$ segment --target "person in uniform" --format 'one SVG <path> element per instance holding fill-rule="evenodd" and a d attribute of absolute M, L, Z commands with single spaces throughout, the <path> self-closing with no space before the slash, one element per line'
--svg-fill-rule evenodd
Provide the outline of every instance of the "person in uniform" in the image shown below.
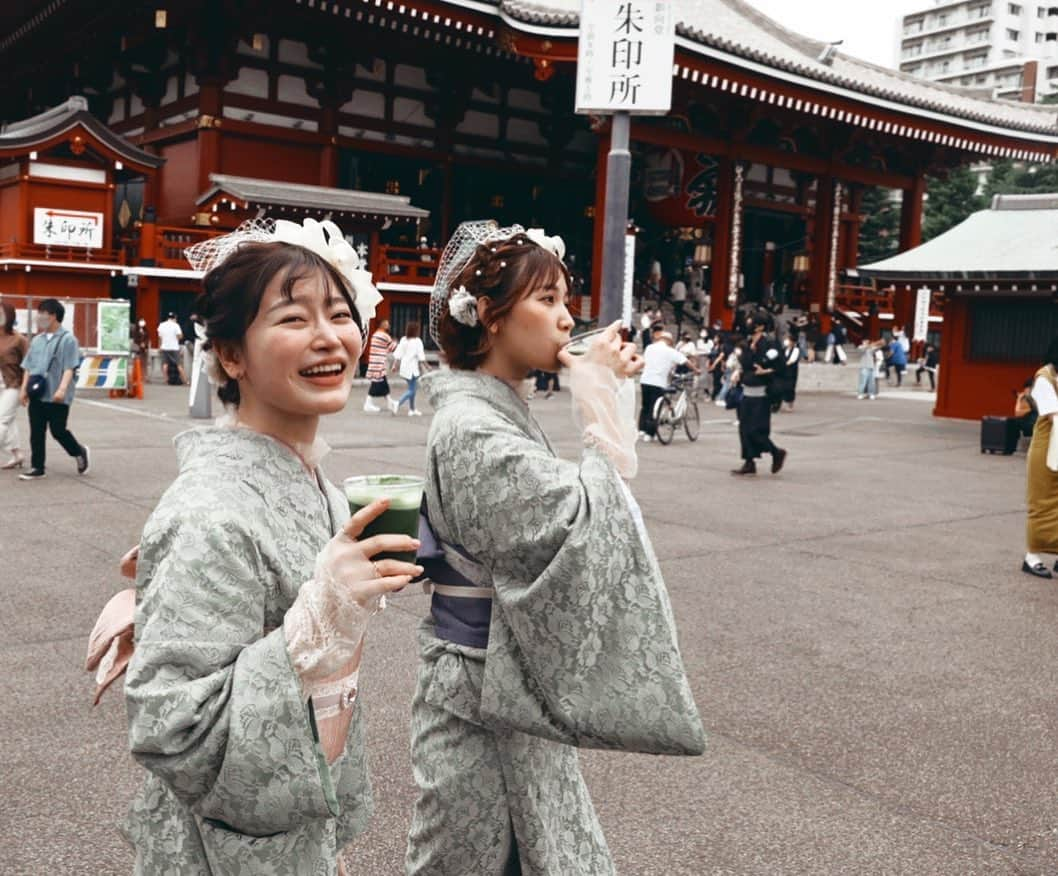
<path fill-rule="evenodd" d="M 743 347 L 740 361 L 741 367 L 743 394 L 739 407 L 739 428 L 743 465 L 731 473 L 739 476 L 756 474 L 756 461 L 764 452 L 772 455 L 771 471 L 774 475 L 782 469 L 788 452 L 776 446 L 770 438 L 771 413 L 770 384 L 784 369 L 784 356 L 775 343 L 766 336 L 767 316 L 759 312 L 747 316 L 745 322 L 748 340 Z"/>
<path fill-rule="evenodd" d="M 1027 490 L 1026 552 L 1021 571 L 1043 578 L 1052 578 L 1052 571 L 1042 562 L 1041 553 L 1058 554 L 1058 457 L 1058 453 L 1051 450 L 1054 414 L 1058 413 L 1058 336 L 1051 341 L 1046 354 L 1044 365 L 1036 372 L 1031 393 L 1038 416 L 1034 427 L 1026 464 Z M 1054 568 L 1058 571 L 1058 562 Z"/>

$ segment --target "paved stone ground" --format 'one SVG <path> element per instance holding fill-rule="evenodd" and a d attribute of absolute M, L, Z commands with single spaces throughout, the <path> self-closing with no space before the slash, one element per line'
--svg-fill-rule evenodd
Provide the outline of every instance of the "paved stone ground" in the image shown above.
<path fill-rule="evenodd" d="M 737 436 L 729 414 L 709 406 L 699 441 L 645 446 L 635 485 L 672 593 L 688 669 L 710 738 L 708 753 L 694 760 L 584 752 L 583 767 L 621 874 L 1058 874 L 1058 732 L 1054 696 L 1058 646 L 1058 585 L 1021 574 L 1024 456 L 982 456 L 975 423 L 933 420 L 921 394 L 890 395 L 872 403 L 835 393 L 807 395 L 777 421 L 777 440 L 791 450 L 787 471 L 736 481 Z M 48 478 L 36 484 L 0 478 L 4 621 L 0 629 L 0 825 L 0 871 L 4 874 L 125 874 L 131 870 L 131 855 L 114 828 L 139 778 L 126 752 L 121 696 L 90 708 L 91 680 L 81 669 L 87 634 L 105 599 L 122 585 L 114 567 L 176 471 L 170 438 L 189 425 L 183 391 L 151 385 L 147 402 L 78 401 L 71 426 L 92 448 L 93 470 L 81 479 L 53 444 Z M 398 874 L 413 791 L 406 748 L 416 657 L 413 629 L 427 607 L 422 595 L 401 596 L 372 629 L 363 675 L 378 812 L 369 833 L 350 851 L 351 873 Z M 359 388 L 350 411 L 326 422 L 324 433 L 336 449 L 325 465 L 333 478 L 364 471 L 420 471 L 428 420 L 363 415 Z M 564 454 L 577 452 L 566 393 L 532 405 Z"/>

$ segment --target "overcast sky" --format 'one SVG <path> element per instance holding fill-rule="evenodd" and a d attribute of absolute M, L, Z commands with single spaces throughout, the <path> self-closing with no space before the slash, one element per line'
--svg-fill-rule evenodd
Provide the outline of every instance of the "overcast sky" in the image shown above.
<path fill-rule="evenodd" d="M 886 66 L 893 66 L 896 29 L 901 16 L 915 10 L 927 8 L 931 5 L 929 0 L 823 0 L 748 0 L 751 4 L 786 27 L 811 38 L 829 41 L 843 39 L 841 51 Z"/>

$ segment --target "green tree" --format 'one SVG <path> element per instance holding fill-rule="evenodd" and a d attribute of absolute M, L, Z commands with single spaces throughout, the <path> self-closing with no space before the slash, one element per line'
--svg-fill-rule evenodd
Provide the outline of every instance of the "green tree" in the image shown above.
<path fill-rule="evenodd" d="M 861 206 L 862 221 L 860 226 L 859 245 L 859 263 L 868 264 L 885 258 L 896 253 L 899 245 L 900 204 L 898 200 L 894 201 L 890 190 L 882 187 L 872 187 L 864 191 Z"/>
<path fill-rule="evenodd" d="M 1009 160 L 1001 160 L 993 165 L 986 188 L 988 199 L 995 194 L 1041 194 L 1058 192 L 1058 164 L 1033 164 L 1015 163 Z"/>
<path fill-rule="evenodd" d="M 985 197 L 976 194 L 979 183 L 977 175 L 965 166 L 953 170 L 945 177 L 927 177 L 927 198 L 924 211 L 922 235 L 924 242 L 936 237 L 963 221 L 973 213 L 986 207 L 988 202 Z"/>

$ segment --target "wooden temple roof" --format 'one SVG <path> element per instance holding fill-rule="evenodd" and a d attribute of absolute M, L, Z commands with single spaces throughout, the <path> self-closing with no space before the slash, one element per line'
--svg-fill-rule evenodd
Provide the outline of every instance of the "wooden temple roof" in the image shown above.
<path fill-rule="evenodd" d="M 741 0 L 670 0 L 677 9 L 677 48 L 766 74 L 786 74 L 832 89 L 836 87 L 853 93 L 849 97 L 870 98 L 905 109 L 925 110 L 951 122 L 955 119 L 999 129 L 992 133 L 1018 131 L 1046 135 L 1058 142 L 1058 107 L 1045 106 L 992 99 L 970 89 L 935 83 L 837 52 L 827 61 L 819 60 L 830 43 L 805 37 L 784 27 Z M 517 29 L 519 22 L 528 25 L 536 35 L 575 37 L 578 20 L 579 0 L 491 0 L 496 13 Z M 449 0 L 454 5 L 480 7 L 480 0 Z"/>
<path fill-rule="evenodd" d="M 106 152 L 139 169 L 157 169 L 165 163 L 165 159 L 144 151 L 113 131 L 89 112 L 86 100 L 82 97 L 71 97 L 64 103 L 30 118 L 5 125 L 0 130 L 0 157 L 25 155 L 32 151 L 45 149 L 71 138 L 78 127 L 98 143 Z"/>
<path fill-rule="evenodd" d="M 973 281 L 983 282 L 1020 280 L 1052 282 L 1058 278 L 1058 248 L 1055 244 L 1055 230 L 1058 226 L 1058 194 L 1035 194 L 1031 195 L 995 195 L 989 209 L 979 211 L 946 232 L 917 247 L 858 269 L 861 275 L 884 282 Z M 974 290 L 972 285 L 962 291 L 993 291 L 990 285 Z M 1026 284 L 1022 291 L 1029 293 L 1040 290 Z"/>
<path fill-rule="evenodd" d="M 202 205 L 222 194 L 243 202 L 247 206 L 276 206 L 360 216 L 373 219 L 415 220 L 429 218 L 429 211 L 411 205 L 409 197 L 403 196 L 276 181 L 214 173 L 209 176 L 212 187 L 197 199 L 197 204 Z"/>

